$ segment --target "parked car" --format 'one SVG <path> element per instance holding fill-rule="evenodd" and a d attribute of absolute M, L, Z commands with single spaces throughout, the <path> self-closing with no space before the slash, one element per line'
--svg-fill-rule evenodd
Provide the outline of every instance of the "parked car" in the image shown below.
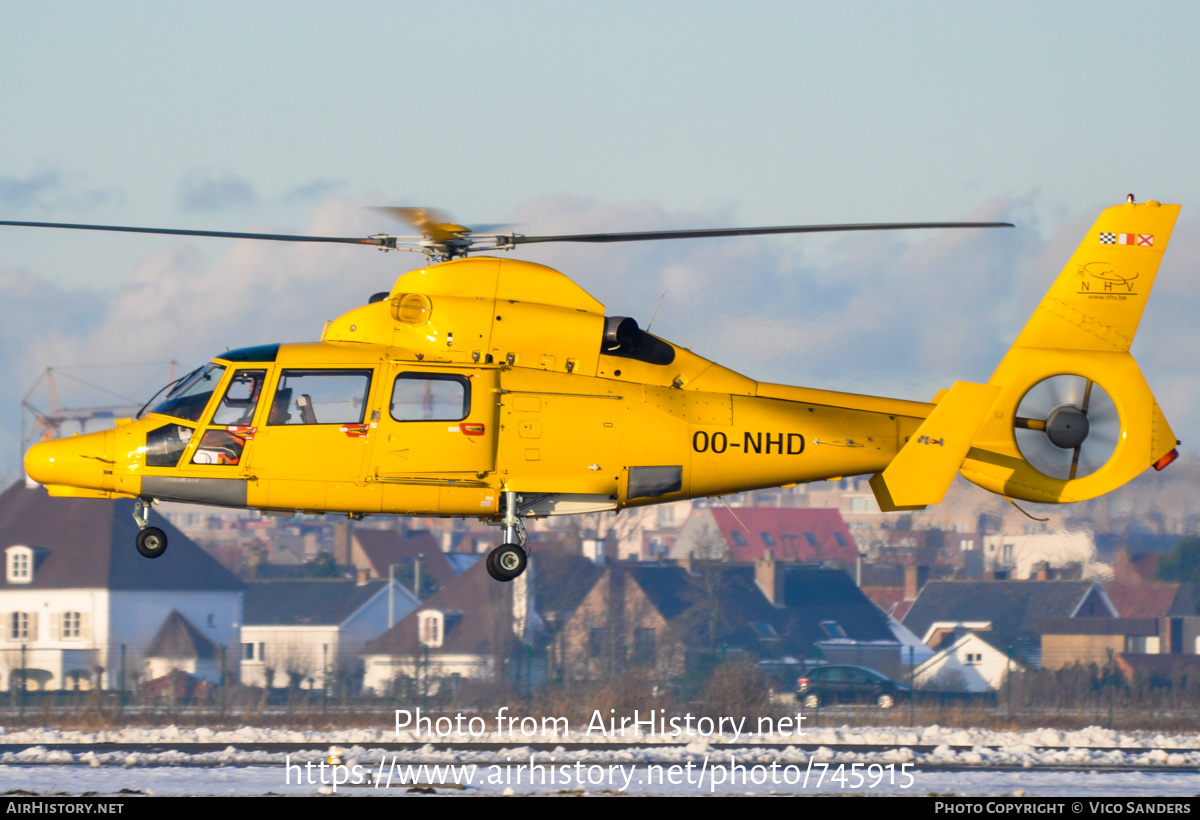
<path fill-rule="evenodd" d="M 810 669 L 797 680 L 797 701 L 807 708 L 811 708 L 836 702 L 866 702 L 873 703 L 884 709 L 892 707 L 899 700 L 911 697 L 911 689 L 907 685 L 892 680 L 873 670 L 853 665 L 822 665 Z"/>

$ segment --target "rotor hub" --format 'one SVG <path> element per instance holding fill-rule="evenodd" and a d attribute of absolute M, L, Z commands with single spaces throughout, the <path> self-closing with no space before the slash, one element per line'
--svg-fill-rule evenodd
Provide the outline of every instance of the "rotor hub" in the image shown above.
<path fill-rule="evenodd" d="M 1045 432 L 1051 443 L 1062 449 L 1073 449 L 1081 445 L 1087 437 L 1090 430 L 1090 426 L 1087 416 L 1081 409 L 1071 405 L 1063 405 L 1052 411 L 1046 421 Z"/>

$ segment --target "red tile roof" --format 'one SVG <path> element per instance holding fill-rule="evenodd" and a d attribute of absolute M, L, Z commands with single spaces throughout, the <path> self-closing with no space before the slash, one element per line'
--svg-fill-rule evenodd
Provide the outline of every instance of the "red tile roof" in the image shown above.
<path fill-rule="evenodd" d="M 1107 584 L 1105 589 L 1119 616 L 1127 618 L 1153 618 L 1164 617 L 1170 614 L 1182 585 L 1175 583 L 1113 583 Z"/>
<path fill-rule="evenodd" d="M 753 561 L 763 557 L 767 549 L 772 549 L 777 560 L 810 562 L 831 561 L 843 564 L 853 564 L 857 557 L 857 547 L 839 511 L 831 509 L 787 508 L 711 508 L 712 515 L 735 561 Z"/>

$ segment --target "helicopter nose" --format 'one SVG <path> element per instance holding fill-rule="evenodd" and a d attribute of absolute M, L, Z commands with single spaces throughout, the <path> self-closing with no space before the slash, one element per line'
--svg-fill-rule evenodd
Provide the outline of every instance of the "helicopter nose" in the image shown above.
<path fill-rule="evenodd" d="M 113 459 L 112 453 L 113 437 L 110 431 L 106 431 L 41 442 L 30 448 L 25 457 L 25 469 L 28 476 L 39 483 L 49 485 L 61 485 L 91 489 L 105 489 L 104 485 L 111 482 Z"/>

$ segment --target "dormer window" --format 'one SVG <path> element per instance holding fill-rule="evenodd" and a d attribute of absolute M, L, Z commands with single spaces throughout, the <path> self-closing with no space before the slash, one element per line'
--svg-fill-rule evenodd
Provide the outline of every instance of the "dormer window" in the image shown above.
<path fill-rule="evenodd" d="M 444 635 L 444 616 L 441 611 L 433 610 L 428 610 L 420 613 L 418 623 L 420 644 L 433 648 L 441 647 Z"/>
<path fill-rule="evenodd" d="M 6 579 L 8 583 L 23 584 L 31 583 L 33 579 L 33 552 L 31 548 L 26 546 L 12 546 L 6 549 Z"/>

